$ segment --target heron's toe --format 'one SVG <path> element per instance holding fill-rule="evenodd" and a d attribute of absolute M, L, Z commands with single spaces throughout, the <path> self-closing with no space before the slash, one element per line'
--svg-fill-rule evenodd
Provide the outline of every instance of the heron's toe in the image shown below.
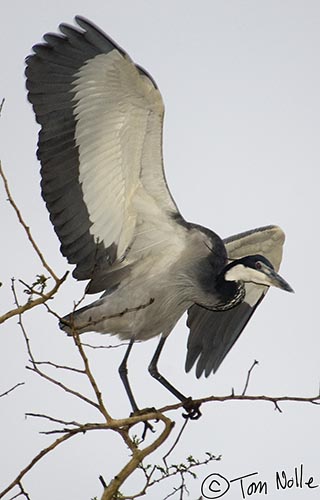
<path fill-rule="evenodd" d="M 189 398 L 187 398 L 183 405 L 183 407 L 186 411 L 188 413 L 183 413 L 182 416 L 187 419 L 194 420 L 195 420 L 199 419 L 202 415 L 201 411 L 200 410 L 201 403 L 199 402 L 194 401 L 190 396 Z"/>
<path fill-rule="evenodd" d="M 140 416 L 148 413 L 152 413 L 157 411 L 154 407 L 150 407 L 150 408 L 139 409 L 135 411 L 130 413 L 130 417 L 133 416 Z M 144 429 L 141 436 L 141 440 L 144 441 L 145 438 L 148 431 L 150 431 L 153 433 L 156 431 L 149 421 L 145 421 L 144 423 L 143 421 L 144 427 Z"/>

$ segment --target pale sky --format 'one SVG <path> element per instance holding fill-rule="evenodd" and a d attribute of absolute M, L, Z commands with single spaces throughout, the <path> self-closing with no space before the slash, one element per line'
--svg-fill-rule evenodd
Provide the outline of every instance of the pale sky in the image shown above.
<path fill-rule="evenodd" d="M 295 295 L 272 289 L 216 375 L 197 380 L 192 372 L 184 374 L 187 332 L 184 317 L 172 333 L 160 358 L 159 369 L 180 391 L 196 398 L 242 391 L 248 370 L 255 358 L 260 363 L 252 375 L 248 394 L 311 396 L 319 392 L 319 328 L 317 319 L 319 276 L 318 251 L 319 242 L 320 86 L 320 3 L 312 0 L 203 0 L 197 3 L 186 0 L 163 1 L 131 0 L 95 1 L 73 0 L 52 2 L 4 0 L 1 11 L 1 97 L 6 99 L 1 118 L 1 160 L 16 201 L 49 263 L 61 276 L 69 267 L 60 254 L 59 245 L 40 194 L 39 165 L 36 159 L 37 126 L 24 88 L 24 58 L 47 31 L 56 31 L 60 22 L 72 23 L 74 15 L 80 14 L 94 21 L 151 74 L 158 84 L 166 106 L 164 154 L 168 184 L 185 219 L 209 227 L 223 237 L 266 224 L 280 224 L 287 236 L 280 274 L 295 288 Z M 312 475 L 320 486 L 319 451 L 319 408 L 313 405 L 290 403 L 281 405 L 283 413 L 276 412 L 270 403 L 233 403 L 203 405 L 203 418 L 190 423 L 170 461 L 180 463 L 189 455 L 202 459 L 206 451 L 222 456 L 222 460 L 197 471 L 198 479 L 188 482 L 191 500 L 199 499 L 202 479 L 216 472 L 230 479 L 258 471 L 257 479 L 269 481 L 268 498 L 296 500 L 319 498 L 320 489 L 276 491 L 274 478 L 276 471 L 286 470 L 289 476 L 303 462 L 306 480 Z M 0 457 L 0 490 L 53 438 L 40 435 L 38 431 L 50 428 L 47 423 L 24 418 L 24 412 L 45 413 L 68 420 L 91 421 L 98 417 L 83 404 L 59 391 L 25 369 L 27 357 L 17 319 L 2 325 L 1 371 L 0 394 L 19 381 L 26 384 L 1 400 Z M 23 482 L 32 500 L 88 500 L 101 494 L 99 474 L 109 481 L 127 459 L 127 451 L 114 435 L 95 432 L 69 441 L 37 465 Z M 7 203 L 1 185 L 0 200 L 2 234 L 0 280 L 4 284 L 0 289 L 1 312 L 12 307 L 11 276 L 31 283 L 42 269 Z M 71 341 L 58 329 L 57 322 L 42 309 L 25 314 L 25 324 L 37 358 L 65 364 L 78 362 Z M 129 365 L 130 380 L 140 406 L 161 406 L 175 402 L 174 398 L 146 372 L 158 339 L 134 347 Z M 123 348 L 90 353 L 92 365 L 112 414 L 117 417 L 128 416 L 130 409 L 117 371 L 124 352 Z M 68 313 L 82 294 L 84 285 L 70 278 L 53 304 L 61 315 Z M 180 410 L 173 415 L 177 429 L 160 453 L 151 456 L 147 462 L 158 462 L 173 442 L 183 422 Z M 162 500 L 175 482 L 150 491 L 146 498 Z M 242 499 L 239 485 L 233 484 L 224 498 L 234 500 Z M 140 485 L 135 476 L 122 489 L 133 495 Z M 86 341 L 109 344 L 110 338 L 88 333 Z M 67 379 L 84 392 L 89 388 L 70 375 Z"/>

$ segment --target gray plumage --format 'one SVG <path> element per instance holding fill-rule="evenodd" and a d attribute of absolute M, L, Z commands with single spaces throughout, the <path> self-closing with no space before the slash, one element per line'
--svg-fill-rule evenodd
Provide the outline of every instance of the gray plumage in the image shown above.
<path fill-rule="evenodd" d="M 146 71 L 133 63 L 128 55 L 111 39 L 90 22 L 79 16 L 75 19 L 79 28 L 61 24 L 60 34 L 46 34 L 44 43 L 33 46 L 33 54 L 27 58 L 26 72 L 28 96 L 40 125 L 38 156 L 41 163 L 42 194 L 50 214 L 50 218 L 61 243 L 61 252 L 75 268 L 73 274 L 77 280 L 88 280 L 87 293 L 104 292 L 99 300 L 63 318 L 61 328 L 68 332 L 75 328 L 81 333 L 94 330 L 103 333 L 116 334 L 125 339 L 144 340 L 160 334 L 165 339 L 183 313 L 188 310 L 188 326 L 190 331 L 186 369 L 190 370 L 197 361 L 196 376 L 216 371 L 271 284 L 290 291 L 290 286 L 275 272 L 280 266 L 284 236 L 280 227 L 268 226 L 223 240 L 211 230 L 185 221 L 169 191 L 163 170 L 162 151 L 162 134 L 164 107 L 160 93 L 154 81 Z M 160 380 L 154 369 L 163 344 L 163 339 L 149 371 Z"/>
<path fill-rule="evenodd" d="M 211 372 L 215 373 L 225 357 L 236 341 L 267 292 L 269 287 L 246 282 L 246 296 L 242 303 L 236 307 L 221 314 L 207 310 L 198 305 L 193 305 L 188 311 L 187 324 L 190 330 L 187 347 L 188 351 L 185 368 L 188 373 L 196 362 L 196 375 L 198 379 L 203 373 L 207 378 Z M 260 253 L 269 259 L 276 271 L 278 271 L 281 263 L 284 234 L 277 226 L 266 226 L 233 236 L 224 240 L 230 259 L 238 259 L 254 252 Z"/>

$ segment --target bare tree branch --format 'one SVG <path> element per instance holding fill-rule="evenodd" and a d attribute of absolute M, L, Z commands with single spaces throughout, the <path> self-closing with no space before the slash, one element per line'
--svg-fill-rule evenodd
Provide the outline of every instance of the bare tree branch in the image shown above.
<path fill-rule="evenodd" d="M 122 342 L 118 344 L 114 345 L 109 344 L 107 345 L 95 345 L 83 342 L 82 341 L 82 346 L 87 347 L 91 349 L 114 349 L 128 345 L 128 342 Z"/>
<path fill-rule="evenodd" d="M 25 384 L 24 382 L 22 382 L 15 384 L 15 385 L 6 391 L 4 393 L 0 394 L 0 398 L 7 395 L 16 389 L 16 388 Z"/>
<path fill-rule="evenodd" d="M 43 255 L 35 241 L 32 235 L 29 227 L 26 223 L 16 203 L 13 198 L 0 160 L 0 176 L 3 182 L 8 201 L 15 212 L 20 224 L 23 228 L 32 247 L 40 260 L 43 267 L 49 272 L 50 276 L 54 279 L 55 283 L 49 292 L 41 294 L 37 299 L 29 300 L 24 304 L 20 305 L 16 308 L 5 313 L 0 316 L 0 323 L 2 323 L 14 316 L 19 315 L 32 308 L 49 300 L 56 294 L 60 287 L 67 277 L 68 273 L 67 271 L 60 279 L 55 273 L 51 267 L 47 263 Z"/>
<path fill-rule="evenodd" d="M 22 314 L 19 314 L 19 321 L 18 323 L 22 332 L 25 341 L 26 347 L 32 366 L 28 366 L 25 368 L 36 373 L 43 378 L 67 392 L 75 396 L 98 409 L 99 409 L 99 405 L 79 392 L 72 389 L 67 386 L 61 382 L 52 377 L 48 375 L 43 371 L 39 367 L 39 362 L 36 361 L 32 352 L 29 338 L 23 324 L 22 318 Z M 14 282 L 12 282 L 12 289 L 14 296 L 16 304 L 18 303 L 17 295 L 15 289 Z"/>
<path fill-rule="evenodd" d="M 282 411 L 279 406 L 279 403 L 286 402 L 307 403 L 311 404 L 320 405 L 320 395 L 313 396 L 309 397 L 291 396 L 278 396 L 256 395 L 251 395 L 236 394 L 232 392 L 230 395 L 224 396 L 211 396 L 204 398 L 194 400 L 195 403 L 203 404 L 211 402 L 219 402 L 242 401 L 260 401 L 269 402 L 273 403 L 275 407 L 278 411 Z M 162 407 L 157 410 L 160 412 L 166 412 L 175 410 L 179 408 L 183 408 L 183 403 L 178 403 Z"/>
<path fill-rule="evenodd" d="M 182 435 L 185 430 L 188 423 L 188 419 L 183 419 L 186 421 L 184 421 L 180 431 L 179 432 L 176 439 L 171 447 L 167 453 L 163 456 L 163 460 L 167 468 L 167 463 L 166 461 L 169 456 L 175 448 L 177 445 Z"/>
<path fill-rule="evenodd" d="M 14 487 L 20 483 L 22 479 L 42 458 L 61 444 L 77 434 L 95 430 L 114 430 L 121 434 L 121 429 L 128 429 L 140 422 L 155 419 L 161 420 L 165 424 L 165 428 L 159 437 L 149 446 L 142 450 L 135 448 L 136 454 L 124 468 L 125 472 L 121 471 L 121 475 L 114 478 L 114 482 L 121 485 L 126 478 L 136 467 L 133 466 L 141 455 L 141 460 L 157 448 L 166 438 L 169 434 L 174 424 L 171 420 L 155 411 L 142 415 L 129 417 L 125 419 L 111 419 L 109 423 L 88 423 L 74 429 L 64 431 L 64 435 L 58 438 L 48 446 L 42 450 L 31 460 L 27 466 L 23 468 L 17 476 L 4 490 L 0 492 L 0 498 L 3 498 Z M 113 497 L 107 496 L 103 500 Z M 113 482 L 109 484 L 108 491 L 111 485 Z"/>
<path fill-rule="evenodd" d="M 121 317 L 124 315 L 141 310 L 149 306 L 154 302 L 154 298 L 150 298 L 150 299 L 147 303 L 141 304 L 135 307 L 129 308 L 125 308 L 125 309 L 114 314 L 110 315 L 101 316 L 98 320 L 93 320 L 77 325 L 77 329 L 80 330 L 89 326 L 92 327 L 103 321 L 115 318 Z M 64 320 L 63 318 L 60 318 L 61 322 L 72 329 L 76 328 L 75 327 L 72 319 L 71 317 L 71 321 Z M 72 313 L 71 316 L 72 318 Z"/>
<path fill-rule="evenodd" d="M 80 422 L 72 421 L 67 421 L 60 419 L 44 414 L 41 414 L 28 412 L 24 414 L 27 417 L 31 417 L 44 419 L 67 426 L 72 426 L 80 428 L 82 424 L 78 423 Z"/>
<path fill-rule="evenodd" d="M 49 361 L 33 361 L 33 363 L 40 366 L 41 365 L 45 365 L 54 367 L 54 368 L 68 371 L 72 371 L 76 373 L 83 374 L 85 374 L 85 370 L 76 368 L 74 367 L 57 364 L 53 362 Z"/>
<path fill-rule="evenodd" d="M 84 366 L 84 370 L 88 378 L 92 388 L 95 394 L 98 404 L 98 408 L 105 418 L 108 423 L 112 419 L 105 406 L 103 400 L 101 391 L 99 389 L 90 367 L 89 362 L 82 345 L 80 341 L 79 335 L 77 331 L 73 329 L 72 334 L 75 344 L 82 359 Z"/>
<path fill-rule="evenodd" d="M 3 108 L 5 102 L 5 98 L 2 98 L 0 105 L 0 116 L 1 116 Z"/>
<path fill-rule="evenodd" d="M 13 500 L 19 497 L 20 496 L 24 496 L 27 500 L 31 500 L 30 496 L 29 495 L 25 490 L 21 482 L 20 482 L 16 485 L 19 486 L 20 490 L 17 494 L 10 498 L 12 499 L 9 500 Z"/>
<path fill-rule="evenodd" d="M 57 429 L 51 429 L 41 432 L 46 435 L 61 434 L 51 444 L 39 451 L 17 475 L 15 479 L 0 493 L 0 499 L 17 487 L 19 491 L 11 500 L 20 496 L 30 499 L 21 482 L 30 470 L 45 456 L 66 441 L 77 435 L 93 431 L 114 431 L 120 436 L 124 444 L 130 451 L 131 457 L 123 467 L 109 483 L 99 479 L 104 488 L 101 500 L 120 498 L 119 490 L 128 477 L 136 470 L 143 471 L 145 482 L 143 487 L 137 494 L 120 497 L 133 500 L 146 494 L 147 489 L 171 476 L 178 476 L 181 482 L 166 498 L 177 494 L 181 500 L 187 490 L 186 479 L 187 475 L 194 476 L 193 468 L 207 463 L 220 458 L 208 453 L 208 458 L 202 461 L 196 460 L 191 456 L 187 458 L 187 464 L 168 465 L 167 458 L 176 447 L 187 425 L 185 421 L 167 454 L 163 456 L 164 466 L 145 466 L 143 462 L 152 452 L 162 446 L 173 430 L 175 424 L 166 414 L 183 407 L 183 402 L 157 409 L 147 410 L 123 419 L 114 419 L 106 408 L 102 394 L 91 368 L 86 348 L 107 348 L 120 346 L 93 346 L 81 342 L 78 332 L 71 322 L 66 324 L 70 327 L 75 346 L 81 361 L 80 369 L 50 361 L 39 361 L 34 358 L 30 340 L 22 320 L 23 313 L 32 308 L 42 304 L 58 319 L 63 319 L 47 304 L 48 300 L 54 297 L 67 276 L 67 272 L 62 278 L 58 278 L 43 256 L 21 214 L 12 196 L 0 162 L 0 175 L 3 181 L 8 200 L 14 211 L 42 265 L 54 281 L 54 286 L 45 293 L 48 278 L 38 274 L 36 281 L 31 285 L 19 280 L 25 288 L 24 292 L 30 296 L 24 304 L 20 305 L 14 279 L 12 282 L 12 291 L 16 307 L 0 317 L 0 324 L 13 316 L 17 316 L 31 364 L 27 368 L 64 391 L 76 397 L 98 410 L 99 418 L 104 417 L 104 422 L 81 423 L 76 420 L 69 420 L 40 413 L 28 412 L 25 416 L 42 419 L 51 424 L 56 424 Z M 248 372 L 242 393 L 237 395 L 233 389 L 230 395 L 222 396 L 211 396 L 193 401 L 197 405 L 215 402 L 242 401 L 262 401 L 271 402 L 276 410 L 281 412 L 283 403 L 288 402 L 320 404 L 320 393 L 311 397 L 252 395 L 246 395 L 252 372 L 258 361 L 255 361 Z M 93 396 L 89 397 L 74 389 L 47 373 L 50 368 L 63 371 L 71 371 L 86 377 Z M 138 424 L 147 422 L 151 420 L 160 421 L 160 428 L 150 444 L 142 448 L 144 442 L 130 436 L 133 427 Z M 149 302 L 132 309 L 126 309 L 113 316 L 117 317 L 149 306 L 153 301 L 152 297 Z M 24 383 L 19 383 L 0 395 L 2 397 L 10 393 Z M 82 326 L 94 326 L 96 322 L 91 322 Z M 83 297 L 74 308 L 82 301 Z M 0 106 L 0 114 L 3 103 Z"/>
<path fill-rule="evenodd" d="M 97 399 L 97 403 L 89 399 L 82 394 L 71 389 L 61 382 L 43 372 L 40 368 L 41 362 L 36 361 L 33 355 L 30 342 L 23 324 L 21 313 L 19 316 L 19 323 L 26 345 L 32 366 L 28 368 L 47 380 L 92 405 L 102 413 L 106 419 L 106 423 L 102 424 L 86 424 L 78 426 L 74 429 L 69 429 L 70 425 L 75 425 L 61 419 L 39 414 L 31 414 L 34 416 L 41 417 L 66 426 L 67 428 L 45 432 L 46 434 L 53 433 L 63 433 L 63 436 L 55 441 L 47 448 L 41 451 L 18 476 L 11 485 L 17 485 L 25 473 L 29 471 L 43 456 L 70 437 L 80 432 L 82 433 L 95 429 L 112 429 L 119 433 L 126 444 L 132 452 L 132 458 L 117 477 L 110 484 L 106 490 L 106 495 L 120 484 L 134 471 L 141 460 L 159 446 L 168 436 L 174 424 L 171 420 L 155 411 L 150 413 L 131 417 L 121 421 L 113 419 L 107 411 L 103 402 L 101 393 L 91 371 L 88 359 L 79 338 L 77 331 L 73 330 L 73 338 L 78 351 L 84 366 L 84 371 L 89 381 Z M 132 426 L 139 422 L 147 422 L 149 419 L 162 420 L 165 426 L 163 431 L 157 439 L 150 445 L 141 451 L 136 444 L 129 436 L 129 431 Z M 17 306 L 18 300 L 13 280 L 12 289 Z"/>
<path fill-rule="evenodd" d="M 119 489 L 124 482 L 147 456 L 162 445 L 163 442 L 167 439 L 171 432 L 175 424 L 174 422 L 169 419 L 165 416 L 160 414 L 161 415 L 161 419 L 165 425 L 165 426 L 161 434 L 148 446 L 142 449 L 135 448 L 133 451 L 132 457 L 130 460 L 123 468 L 113 479 L 105 490 L 100 500 L 112 500 Z"/>
<path fill-rule="evenodd" d="M 49 273 L 52 276 L 56 283 L 60 281 L 58 277 L 53 270 L 47 263 L 43 255 L 35 241 L 31 233 L 30 229 L 25 222 L 18 207 L 11 194 L 6 176 L 5 176 L 2 165 L 0 160 L 0 175 L 3 181 L 4 187 L 10 204 L 15 212 L 19 222 L 25 230 L 27 237 L 31 244 L 35 252 L 38 256 L 43 266 Z"/>
<path fill-rule="evenodd" d="M 168 498 L 180 491 L 181 495 L 186 491 L 185 478 L 186 475 L 191 475 L 194 479 L 197 475 L 191 470 L 214 461 L 221 461 L 221 455 L 216 456 L 206 451 L 206 458 L 200 461 L 190 456 L 186 458 L 186 462 L 177 464 L 167 465 L 167 463 L 164 467 L 157 465 L 151 466 L 150 464 L 146 465 L 141 464 L 138 469 L 143 472 L 145 479 L 145 483 L 142 489 L 137 493 L 133 495 L 122 495 L 121 498 L 128 500 L 132 500 L 146 495 L 148 489 L 161 482 L 175 476 L 180 475 L 181 483 L 179 487 L 174 487 L 172 492 L 164 498 Z"/>
<path fill-rule="evenodd" d="M 242 392 L 242 395 L 245 395 L 246 392 L 248 387 L 251 375 L 254 368 L 254 367 L 258 365 L 260 363 L 256 360 L 255 359 L 252 365 L 248 371 L 246 380 L 244 388 Z"/>
<path fill-rule="evenodd" d="M 26 474 L 26 473 L 30 471 L 35 464 L 51 451 L 55 449 L 58 445 L 69 439 L 74 435 L 71 431 L 69 433 L 57 439 L 47 447 L 40 451 L 30 462 L 26 467 L 22 469 L 18 475 L 0 494 L 0 498 L 3 498 L 8 492 L 12 490 L 12 488 L 19 484 L 21 480 Z"/>
<path fill-rule="evenodd" d="M 0 324 L 13 317 L 17 315 L 20 315 L 29 310 L 39 305 L 44 303 L 55 296 L 60 287 L 66 279 L 68 275 L 67 271 L 62 277 L 62 278 L 57 280 L 57 281 L 50 291 L 38 298 L 33 300 L 29 300 L 24 304 L 3 314 L 0 317 Z"/>

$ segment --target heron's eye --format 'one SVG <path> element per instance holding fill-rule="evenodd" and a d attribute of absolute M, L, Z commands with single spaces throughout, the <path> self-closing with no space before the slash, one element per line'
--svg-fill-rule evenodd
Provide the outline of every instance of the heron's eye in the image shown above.
<path fill-rule="evenodd" d="M 258 261 L 258 263 L 257 261 L 255 265 L 256 269 L 260 270 L 262 267 L 261 263 Z"/>

